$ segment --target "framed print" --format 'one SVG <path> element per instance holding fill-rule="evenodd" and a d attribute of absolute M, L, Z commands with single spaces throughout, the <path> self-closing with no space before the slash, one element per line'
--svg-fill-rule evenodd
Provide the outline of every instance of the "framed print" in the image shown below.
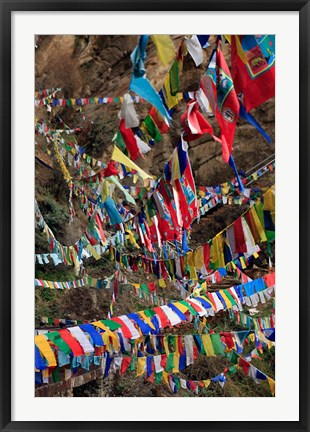
<path fill-rule="evenodd" d="M 124 2 L 1 2 L 1 161 L 2 165 L 1 198 L 1 430 L 124 430 L 208 428 L 212 430 L 308 430 L 308 271 L 308 145 L 309 6 L 307 1 L 162 3 Z"/>

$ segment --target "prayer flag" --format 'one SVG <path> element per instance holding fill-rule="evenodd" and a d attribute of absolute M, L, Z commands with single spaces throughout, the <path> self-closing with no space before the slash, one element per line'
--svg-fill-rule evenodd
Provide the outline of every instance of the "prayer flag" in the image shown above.
<path fill-rule="evenodd" d="M 202 79 L 202 87 L 209 101 L 214 114 L 220 127 L 220 138 L 222 142 L 222 152 L 223 160 L 227 163 L 231 155 L 236 124 L 239 114 L 239 103 L 229 69 L 218 42 L 217 47 L 212 54 L 208 68 Z"/>
<path fill-rule="evenodd" d="M 237 94 L 239 94 L 247 112 L 263 103 L 275 95 L 275 35 L 237 35 L 231 37 L 231 51 L 232 75 Z"/>

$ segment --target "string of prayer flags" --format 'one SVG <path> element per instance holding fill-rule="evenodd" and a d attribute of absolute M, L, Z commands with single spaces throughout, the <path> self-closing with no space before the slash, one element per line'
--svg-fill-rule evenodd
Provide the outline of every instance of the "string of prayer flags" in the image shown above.
<path fill-rule="evenodd" d="M 189 314 L 196 316 L 205 316 L 212 315 L 220 310 L 232 308 L 236 307 L 238 309 L 242 303 L 255 300 L 255 292 L 250 291 L 249 283 L 242 285 L 211 293 L 199 293 L 199 297 L 191 296 L 184 300 L 169 303 L 168 305 L 158 306 L 133 314 L 124 315 L 106 320 L 90 323 L 94 326 L 106 331 L 108 326 L 112 331 L 117 329 L 117 332 L 121 334 L 122 338 L 133 339 L 139 339 L 141 334 L 158 334 L 162 328 L 176 326 L 185 320 L 189 320 Z M 211 347 L 209 337 L 203 336 L 202 345 L 206 351 L 206 355 L 223 355 L 224 353 L 220 336 L 215 334 L 211 334 Z M 184 341 L 187 352 L 187 365 L 194 356 L 194 340 L 192 335 L 184 337 Z M 260 278 L 251 282 L 250 284 L 255 284 L 255 291 L 264 293 L 270 297 L 271 289 L 264 285 L 260 286 Z M 238 345 L 240 351 L 242 344 L 239 334 L 234 342 L 235 332 L 234 335 L 228 335 L 231 342 L 231 347 Z M 222 335 L 227 343 L 228 332 Z M 65 334 L 66 338 L 64 340 L 70 345 L 67 332 Z M 239 303 L 233 302 L 233 298 L 239 299 Z M 60 331 L 61 338 L 64 334 Z M 208 312 L 212 310 L 212 314 Z"/>
<path fill-rule="evenodd" d="M 51 258 L 54 265 L 56 266 L 61 263 L 63 262 L 63 261 L 59 259 L 58 255 L 53 253 L 49 253 L 45 254 L 35 254 L 36 260 L 41 265 L 50 263 L 49 259 L 47 258 L 49 257 Z"/>
<path fill-rule="evenodd" d="M 241 223 L 237 222 L 234 229 L 233 225 L 229 226 L 220 233 L 216 237 L 206 244 L 206 247 L 211 248 L 211 255 L 204 256 L 204 264 L 205 270 L 195 267 L 203 274 L 210 265 L 210 259 L 213 268 L 220 267 L 225 267 L 226 264 L 238 258 L 239 253 L 236 249 L 235 240 L 235 233 L 240 233 L 246 241 L 242 247 L 246 257 L 250 256 L 259 250 L 255 242 L 260 240 L 266 242 L 264 221 L 264 203 L 258 202 L 250 207 L 250 208 L 241 218 Z M 165 278 L 169 276 L 173 279 L 179 279 L 185 277 L 184 267 L 179 265 L 187 258 L 187 253 L 183 256 L 173 258 L 173 267 L 171 267 L 171 259 L 166 260 L 156 259 L 159 263 L 154 262 L 154 257 L 150 258 L 145 256 L 136 257 L 128 255 L 131 261 L 126 260 L 125 268 L 132 268 L 129 262 L 134 263 L 139 259 L 147 272 L 150 265 L 152 265 L 152 269 L 159 278 Z M 78 262 L 77 257 L 77 251 L 79 250 L 78 241 L 71 250 L 61 245 L 55 238 L 52 232 L 46 224 L 38 208 L 37 207 L 36 214 L 38 223 L 45 232 L 52 251 L 58 254 L 58 258 L 71 265 Z M 87 253 L 93 255 L 96 259 L 100 258 L 101 251 L 97 252 L 95 243 L 101 238 L 95 224 L 90 223 L 86 231 L 89 238 L 94 237 L 94 245 L 91 245 L 87 237 L 84 234 L 81 239 L 83 246 L 83 254 Z M 152 248 L 149 237 L 151 233 L 150 228 L 145 217 L 141 219 L 142 213 L 138 218 L 136 228 L 138 232 L 141 242 L 147 242 L 151 251 Z M 158 229 L 161 235 L 163 229 L 168 229 L 163 223 L 164 219 L 161 217 L 156 219 L 152 215 L 149 220 L 153 217 L 155 224 L 158 220 Z M 174 218 L 177 224 L 177 216 L 170 204 L 169 199 L 167 194 L 166 203 L 171 212 L 170 215 Z M 113 244 L 117 235 L 103 243 L 103 250 L 106 250 L 108 244 Z M 151 232 L 156 235 L 155 239 L 159 237 L 154 224 Z M 118 251 L 118 257 L 117 261 L 125 265 Z M 174 177 L 179 176 L 180 169 L 174 171 Z M 145 224 L 145 230 L 143 235 L 141 229 L 141 224 Z M 240 264 L 244 267 L 247 264 L 240 259 Z M 174 231 L 171 230 L 172 238 L 174 238 Z M 155 199 L 157 209 L 159 204 Z M 163 188 L 157 190 L 163 192 Z M 163 184 L 160 182 L 159 187 Z M 203 250 L 207 253 L 207 249 Z"/>
<path fill-rule="evenodd" d="M 86 275 L 83 278 L 71 281 L 50 281 L 38 279 L 35 279 L 35 287 L 38 287 L 54 289 L 69 289 L 78 288 L 82 287 L 87 286 L 99 289 L 104 288 L 109 290 L 111 282 L 116 276 L 118 272 L 117 270 L 115 273 L 108 277 L 104 278 L 96 278 Z"/>
<path fill-rule="evenodd" d="M 42 358 L 36 362 L 37 371 L 44 370 L 56 361 L 51 353 L 46 345 L 47 340 L 57 347 L 67 355 L 72 351 L 73 355 L 71 362 L 57 351 L 58 362 L 60 366 L 79 367 L 88 370 L 91 363 L 99 364 L 101 359 L 107 359 L 104 374 L 106 378 L 112 363 L 114 371 L 124 373 L 129 367 L 131 371 L 136 371 L 137 376 L 145 376 L 149 379 L 155 372 L 157 384 L 164 375 L 165 382 L 169 383 L 172 377 L 171 373 L 177 373 L 196 361 L 199 353 L 205 355 L 215 355 L 226 356 L 231 363 L 255 380 L 265 380 L 269 377 L 250 364 L 251 358 L 255 358 L 255 349 L 244 359 L 234 350 L 240 348 L 236 342 L 244 341 L 254 333 L 248 331 L 229 333 L 214 334 L 171 335 L 136 338 L 130 343 L 127 337 L 114 326 L 111 320 L 92 323 L 104 331 L 99 334 L 91 324 L 85 324 L 79 327 L 72 327 L 67 330 L 62 330 L 42 333 L 36 336 L 36 345 L 40 347 L 40 353 L 47 359 L 52 359 L 46 365 Z M 204 382 L 204 386 L 209 386 L 211 382 L 225 383 L 226 379 L 225 374 L 232 375 L 236 370 L 236 368 L 225 368 L 224 372 Z M 229 344 L 229 337 L 235 338 L 233 344 Z M 270 383 L 271 392 L 274 388 L 273 379 Z M 192 382 L 188 388 L 197 389 Z M 122 356 L 127 356 L 131 354 L 131 358 Z M 105 335 L 109 336 L 108 340 Z"/>
<path fill-rule="evenodd" d="M 46 89 L 36 90 L 35 91 L 35 97 L 37 100 L 39 96 L 47 97 L 51 95 L 54 97 L 56 93 L 61 91 L 63 89 L 61 88 L 44 88 Z"/>
<path fill-rule="evenodd" d="M 103 105 L 113 103 L 119 103 L 123 104 L 125 98 L 121 96 L 113 97 L 94 97 L 88 98 L 84 97 L 72 98 L 55 98 L 55 95 L 48 95 L 41 99 L 35 99 L 35 107 L 44 106 L 50 106 L 55 107 L 59 106 L 64 107 L 80 106 L 80 107 L 84 106 L 93 105 Z M 145 103 L 144 99 L 138 95 L 129 95 L 133 103 Z"/>

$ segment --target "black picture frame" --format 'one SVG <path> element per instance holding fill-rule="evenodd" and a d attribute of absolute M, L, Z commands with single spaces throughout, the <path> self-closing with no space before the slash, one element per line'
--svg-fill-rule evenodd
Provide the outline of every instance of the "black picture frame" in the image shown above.
<path fill-rule="evenodd" d="M 222 431 L 235 430 L 268 431 L 275 430 L 310 431 L 309 422 L 309 324 L 308 320 L 309 302 L 309 254 L 308 250 L 309 234 L 308 224 L 309 188 L 309 116 L 309 24 L 309 1 L 295 0 L 246 0 L 230 1 L 224 0 L 208 1 L 160 0 L 156 2 L 139 0 L 131 1 L 105 1 L 101 0 L 87 1 L 45 1 L 39 0 L 12 1 L 0 0 L 1 28 L 1 88 L 0 95 L 1 105 L 0 128 L 1 134 L 0 157 L 1 169 L 0 192 L 0 270 L 1 286 L 0 293 L 1 323 L 0 379 L 1 431 L 73 431 L 146 430 L 189 430 L 192 426 L 195 430 Z M 279 421 L 271 422 L 262 421 L 246 422 L 162 422 L 129 422 L 125 421 L 107 422 L 60 422 L 41 422 L 11 421 L 11 360 L 8 354 L 11 350 L 11 197 L 11 130 L 11 35 L 11 13 L 15 11 L 116 11 L 268 11 L 299 11 L 299 99 L 299 149 L 300 153 L 299 166 L 299 190 L 300 204 L 299 211 L 300 301 L 299 306 L 300 346 L 299 383 L 300 421 L 284 422 Z M 289 91 L 295 91 L 293 82 Z M 288 151 L 294 151 L 293 145 Z M 295 211 L 293 206 L 289 211 Z"/>

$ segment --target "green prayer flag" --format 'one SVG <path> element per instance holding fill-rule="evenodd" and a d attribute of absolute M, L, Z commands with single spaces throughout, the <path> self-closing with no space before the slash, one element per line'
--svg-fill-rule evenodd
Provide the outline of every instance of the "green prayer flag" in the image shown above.
<path fill-rule="evenodd" d="M 143 292 L 148 293 L 149 291 L 148 287 L 146 283 L 142 283 L 144 284 L 140 284 L 140 287 Z"/>
<path fill-rule="evenodd" d="M 156 125 L 150 115 L 149 115 L 145 118 L 144 123 L 150 135 L 154 140 L 156 142 L 158 142 L 162 140 L 162 136 Z"/>
<path fill-rule="evenodd" d="M 46 337 L 54 343 L 54 345 L 55 345 L 66 354 L 68 354 L 71 352 L 71 348 L 69 346 L 61 337 L 59 332 L 57 331 L 53 331 L 55 332 L 49 332 L 45 334 Z"/>
<path fill-rule="evenodd" d="M 168 335 L 168 345 L 173 347 L 175 351 L 176 347 L 176 336 L 174 335 Z"/>
<path fill-rule="evenodd" d="M 180 383 L 180 378 L 175 376 L 174 378 L 174 382 L 177 390 L 179 390 L 181 386 Z"/>
<path fill-rule="evenodd" d="M 229 299 L 233 307 L 234 306 L 236 305 L 236 301 L 235 300 L 228 290 L 229 289 L 225 289 L 223 290 L 226 295 Z"/>
<path fill-rule="evenodd" d="M 275 231 L 273 231 L 265 230 L 265 232 L 267 239 L 268 243 L 273 242 L 275 239 Z"/>
<path fill-rule="evenodd" d="M 138 198 L 141 200 L 144 198 L 147 192 L 147 189 L 145 187 L 141 187 L 140 191 L 138 195 Z"/>
<path fill-rule="evenodd" d="M 153 201 L 151 200 L 153 199 L 148 199 L 146 202 L 146 207 L 148 211 L 150 218 L 151 218 L 156 215 L 156 207 Z"/>
<path fill-rule="evenodd" d="M 147 309 L 143 311 L 147 317 L 151 318 L 156 314 L 154 310 L 150 309 Z"/>
<path fill-rule="evenodd" d="M 158 372 L 160 373 L 155 373 L 155 380 L 156 384 L 160 384 L 160 383 L 162 379 L 162 372 Z"/>
<path fill-rule="evenodd" d="M 131 362 L 129 368 L 130 371 L 135 371 L 136 367 L 136 364 L 137 360 L 134 356 L 131 360 Z"/>
<path fill-rule="evenodd" d="M 224 353 L 224 347 L 219 334 L 212 334 L 210 335 L 213 348 L 215 354 L 218 355 L 223 355 Z"/>
<path fill-rule="evenodd" d="M 237 369 L 235 365 L 234 365 L 230 367 L 227 372 L 228 375 L 232 375 L 236 373 Z"/>
<path fill-rule="evenodd" d="M 225 355 L 227 356 L 227 357 L 230 362 L 234 365 L 238 363 L 238 361 L 239 357 L 235 351 L 231 351 Z"/>
<path fill-rule="evenodd" d="M 175 96 L 179 91 L 179 67 L 178 60 L 175 60 L 169 72 L 169 76 L 170 90 L 172 96 Z"/>
<path fill-rule="evenodd" d="M 114 321 L 107 319 L 103 320 L 100 321 L 104 324 L 104 325 L 108 327 L 113 331 L 119 328 L 121 328 L 121 325 L 118 323 Z"/>
<path fill-rule="evenodd" d="M 182 304 L 187 307 L 188 307 L 188 309 L 192 314 L 192 315 L 196 316 L 197 314 L 197 313 L 193 307 L 185 300 L 182 300 L 178 302 Z"/>
<path fill-rule="evenodd" d="M 118 130 L 116 134 L 115 141 L 116 146 L 125 154 L 128 155 L 128 152 L 124 141 L 120 131 Z"/>
<path fill-rule="evenodd" d="M 256 211 L 262 226 L 263 227 L 265 226 L 264 222 L 263 207 L 263 203 L 261 202 L 254 204 L 254 207 Z"/>
<path fill-rule="evenodd" d="M 56 383 L 60 382 L 59 369 L 59 367 L 57 367 L 53 369 L 52 374 L 53 379 L 55 383 Z"/>
<path fill-rule="evenodd" d="M 167 372 L 171 371 L 174 367 L 174 353 L 171 353 L 167 355 L 167 361 L 165 371 Z"/>

